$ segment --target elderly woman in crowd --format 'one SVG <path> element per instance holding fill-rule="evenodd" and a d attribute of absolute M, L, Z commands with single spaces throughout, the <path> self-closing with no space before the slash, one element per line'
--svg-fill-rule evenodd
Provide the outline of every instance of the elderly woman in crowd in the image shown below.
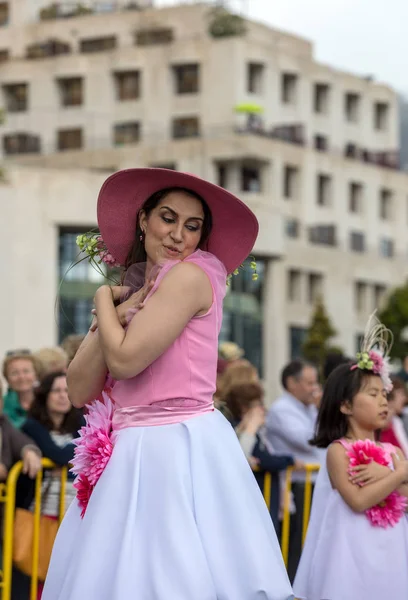
<path fill-rule="evenodd" d="M 7 382 L 8 386 L 8 390 L 4 398 L 4 406 L 3 411 L 13 426 L 21 428 L 26 419 L 27 413 L 30 408 L 34 398 L 34 390 L 37 380 L 36 364 L 34 356 L 29 350 L 15 350 L 7 352 L 6 356 L 3 362 L 3 375 Z"/>

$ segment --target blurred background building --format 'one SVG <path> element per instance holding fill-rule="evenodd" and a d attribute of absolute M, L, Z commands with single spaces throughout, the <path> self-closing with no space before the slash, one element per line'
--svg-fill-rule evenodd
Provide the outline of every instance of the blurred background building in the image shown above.
<path fill-rule="evenodd" d="M 151 1 L 52 2 L 45 0 L 12 0 L 0 2 L 0 62 L 1 244 L 0 274 L 3 284 L 1 353 L 12 347 L 37 347 L 54 343 L 70 332 L 87 330 L 94 291 L 103 279 L 83 262 L 67 273 L 68 266 L 77 258 L 76 235 L 95 226 L 96 196 L 104 178 L 116 170 L 136 166 L 158 166 L 195 173 L 235 192 L 256 212 L 262 229 L 253 254 L 257 257 L 259 281 L 253 282 L 250 271 L 234 278 L 226 299 L 222 338 L 236 341 L 261 371 L 271 391 L 277 391 L 279 369 L 292 356 L 298 356 L 315 299 L 321 294 L 338 334 L 336 343 L 353 354 L 369 313 L 382 303 L 388 291 L 408 275 L 408 176 L 400 167 L 399 97 L 391 88 L 315 62 L 311 42 L 231 14 L 218 3 L 191 3 L 157 9 Z"/>

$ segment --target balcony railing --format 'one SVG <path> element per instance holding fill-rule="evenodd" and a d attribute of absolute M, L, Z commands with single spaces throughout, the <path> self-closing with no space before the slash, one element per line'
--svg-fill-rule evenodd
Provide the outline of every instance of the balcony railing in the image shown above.
<path fill-rule="evenodd" d="M 102 1 L 98 2 L 53 2 L 39 11 L 39 20 L 50 20 L 70 18 L 84 16 L 94 14 L 100 14 L 124 11 L 129 10 L 139 10 L 153 6 L 153 0 L 130 1 L 125 4 L 117 2 Z"/>

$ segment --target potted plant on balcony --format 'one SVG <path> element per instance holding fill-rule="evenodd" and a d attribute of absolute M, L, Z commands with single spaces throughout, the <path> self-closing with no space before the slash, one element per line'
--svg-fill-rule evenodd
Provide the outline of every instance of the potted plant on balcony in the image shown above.
<path fill-rule="evenodd" d="M 58 7 L 58 3 L 53 3 L 46 7 L 45 7 L 41 9 L 39 14 L 40 16 L 40 20 L 48 20 L 57 19 L 59 15 Z"/>
<path fill-rule="evenodd" d="M 244 35 L 247 29 L 245 20 L 239 15 L 231 13 L 222 7 L 217 7 L 210 12 L 210 16 L 209 31 L 210 35 L 216 38 Z"/>

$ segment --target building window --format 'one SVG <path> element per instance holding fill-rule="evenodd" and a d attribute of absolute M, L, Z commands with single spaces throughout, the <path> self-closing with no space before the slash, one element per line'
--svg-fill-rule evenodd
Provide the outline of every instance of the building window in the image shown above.
<path fill-rule="evenodd" d="M 24 112 L 28 110 L 28 83 L 18 83 L 16 84 L 9 84 L 3 85 L 3 91 L 6 109 L 8 111 L 11 113 L 20 112 Z"/>
<path fill-rule="evenodd" d="M 117 41 L 116 36 L 107 36 L 109 37 L 91 38 L 80 40 L 80 53 L 91 53 L 107 51 L 115 49 L 117 45 Z"/>
<path fill-rule="evenodd" d="M 330 89 L 328 84 L 318 83 L 314 85 L 314 99 L 313 97 L 314 111 L 315 113 L 325 115 L 329 112 L 328 108 L 329 100 L 329 91 Z"/>
<path fill-rule="evenodd" d="M 288 218 L 285 222 L 285 232 L 287 237 L 292 238 L 294 239 L 299 237 L 300 233 L 300 224 L 298 220 L 293 218 Z"/>
<path fill-rule="evenodd" d="M 331 203 L 331 177 L 327 175 L 323 174 L 318 174 L 317 179 L 317 204 L 320 206 L 329 206 Z"/>
<path fill-rule="evenodd" d="M 182 65 L 176 65 L 172 67 L 174 76 L 175 88 L 175 93 L 179 95 L 199 93 L 200 68 L 200 64 L 184 64 Z"/>
<path fill-rule="evenodd" d="M 153 45 L 158 45 L 171 43 L 174 39 L 174 34 L 172 29 L 168 28 L 160 28 L 154 29 L 143 30 L 136 32 L 135 37 L 135 44 L 140 46 Z"/>
<path fill-rule="evenodd" d="M 0 63 L 8 61 L 10 57 L 8 49 L 0 49 Z"/>
<path fill-rule="evenodd" d="M 116 96 L 116 100 L 123 101 L 139 99 L 141 95 L 141 72 L 137 70 L 135 71 L 128 71 L 118 72 L 114 74 Z"/>
<path fill-rule="evenodd" d="M 298 77 L 296 74 L 290 73 L 282 73 L 281 78 L 281 98 L 283 104 L 288 104 L 292 105 L 296 104 L 297 95 Z"/>
<path fill-rule="evenodd" d="M 385 102 L 375 102 L 374 107 L 374 126 L 375 130 L 380 131 L 386 131 L 388 127 L 389 113 L 389 104 Z"/>
<path fill-rule="evenodd" d="M 119 123 L 114 125 L 114 144 L 118 146 L 119 145 L 134 144 L 140 141 L 140 122 L 127 122 L 125 123 Z"/>
<path fill-rule="evenodd" d="M 57 131 L 57 147 L 59 151 L 72 150 L 82 149 L 83 145 L 83 132 L 81 128 L 75 128 L 71 129 L 65 129 Z"/>
<path fill-rule="evenodd" d="M 308 273 L 308 291 L 307 289 L 308 296 L 308 300 L 309 304 L 315 304 L 319 297 L 321 297 L 323 289 L 323 275 L 316 273 Z"/>
<path fill-rule="evenodd" d="M 365 252 L 365 235 L 361 232 L 350 232 L 350 249 L 355 252 L 359 252 L 361 253 Z"/>
<path fill-rule="evenodd" d="M 289 336 L 290 352 L 291 360 L 302 358 L 303 352 L 303 345 L 305 341 L 307 334 L 307 328 L 300 327 L 296 326 L 289 326 Z"/>
<path fill-rule="evenodd" d="M 59 266 L 58 281 L 62 281 L 59 293 L 59 341 L 71 333 L 84 334 L 88 331 L 91 319 L 90 314 L 93 307 L 93 298 L 97 288 L 104 283 L 104 277 L 91 266 L 88 260 L 78 261 L 85 256 L 78 255 L 78 248 L 76 244 L 76 236 L 93 228 L 91 225 L 85 228 L 60 228 L 59 233 Z M 70 268 L 74 263 L 78 263 L 74 267 Z"/>
<path fill-rule="evenodd" d="M 289 199 L 294 199 L 298 197 L 299 187 L 299 168 L 291 165 L 284 165 L 283 182 L 283 194 L 284 198 Z"/>
<path fill-rule="evenodd" d="M 314 139 L 315 147 L 316 150 L 321 151 L 328 151 L 328 138 L 325 136 L 317 134 Z"/>
<path fill-rule="evenodd" d="M 287 296 L 289 301 L 294 302 L 301 302 L 301 289 L 302 275 L 301 271 L 297 270 L 289 269 L 287 277 L 288 277 L 287 282 Z"/>
<path fill-rule="evenodd" d="M 11 133 L 13 134 L 8 134 L 3 137 L 3 151 L 5 155 L 40 153 L 41 151 L 41 141 L 39 136 L 23 133 Z"/>
<path fill-rule="evenodd" d="M 345 96 L 345 117 L 348 122 L 353 123 L 357 123 L 359 118 L 360 104 L 360 94 L 348 92 Z"/>
<path fill-rule="evenodd" d="M 252 273 L 248 262 L 238 277 L 232 277 L 223 305 L 223 320 L 220 335 L 220 341 L 235 341 L 245 352 L 245 357 L 256 366 L 262 377 L 263 365 L 263 335 L 264 295 L 265 273 L 266 261 L 256 258 L 258 277 L 256 282 L 252 280 Z"/>
<path fill-rule="evenodd" d="M 368 286 L 365 282 L 357 281 L 354 287 L 354 299 L 355 309 L 358 313 L 366 311 Z"/>
<path fill-rule="evenodd" d="M 26 58 L 30 60 L 44 59 L 44 58 L 70 54 L 72 50 L 70 45 L 64 42 L 62 42 L 56 39 L 49 39 L 43 42 L 38 42 L 30 45 L 26 47 Z"/>
<path fill-rule="evenodd" d="M 261 192 L 261 172 L 260 168 L 243 166 L 241 169 L 241 190 L 247 192 L 253 192 L 257 193 Z"/>
<path fill-rule="evenodd" d="M 174 139 L 179 139 L 195 137 L 199 137 L 200 133 L 200 125 L 198 117 L 181 117 L 173 119 L 172 130 L 172 135 Z"/>
<path fill-rule="evenodd" d="M 380 243 L 380 256 L 386 258 L 392 258 L 394 255 L 394 242 L 392 239 L 388 238 L 381 238 Z"/>
<path fill-rule="evenodd" d="M 247 64 L 247 89 L 248 93 L 256 94 L 258 95 L 262 94 L 264 86 L 263 80 L 264 78 L 265 66 L 260 63 L 251 63 L 253 62 Z"/>
<path fill-rule="evenodd" d="M 80 77 L 75 77 L 73 78 L 62 78 L 57 80 L 58 87 L 60 96 L 60 102 L 61 106 L 65 107 L 74 106 L 81 106 L 83 103 L 83 79 Z"/>
<path fill-rule="evenodd" d="M 391 190 L 384 188 L 380 190 L 380 220 L 392 220 L 392 214 L 393 194 Z"/>
<path fill-rule="evenodd" d="M 383 305 L 385 298 L 387 290 L 386 285 L 376 284 L 374 287 L 374 308 L 380 309 Z"/>
<path fill-rule="evenodd" d="M 7 2 L 0 2 L 0 26 L 4 26 L 8 25 L 9 21 L 9 3 Z"/>
<path fill-rule="evenodd" d="M 357 182 L 349 182 L 349 212 L 357 214 L 362 212 L 362 208 L 363 188 L 362 184 Z"/>
<path fill-rule="evenodd" d="M 313 244 L 320 245 L 335 246 L 337 245 L 336 234 L 336 229 L 334 225 L 317 225 L 309 228 L 309 242 Z"/>
<path fill-rule="evenodd" d="M 217 173 L 217 185 L 218 185 L 223 188 L 228 188 L 228 166 L 225 164 L 219 163 L 216 165 Z"/>

